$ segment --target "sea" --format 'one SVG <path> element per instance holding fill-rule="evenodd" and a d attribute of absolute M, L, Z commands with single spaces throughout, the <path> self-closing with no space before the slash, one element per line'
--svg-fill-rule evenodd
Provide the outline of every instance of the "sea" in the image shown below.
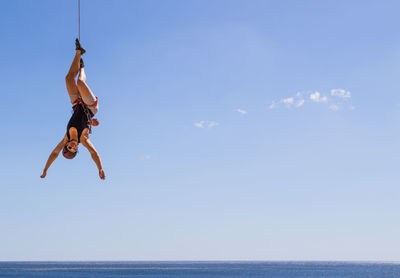
<path fill-rule="evenodd" d="M 95 277 L 102 278 L 119 278 L 136 277 L 159 278 L 223 278 L 288 278 L 400 278 L 400 263 L 346 262 L 242 262 L 235 261 L 227 262 L 187 262 L 139 262 L 134 261 L 130 262 L 0 262 L 0 277 L 37 278 L 91 278 Z"/>

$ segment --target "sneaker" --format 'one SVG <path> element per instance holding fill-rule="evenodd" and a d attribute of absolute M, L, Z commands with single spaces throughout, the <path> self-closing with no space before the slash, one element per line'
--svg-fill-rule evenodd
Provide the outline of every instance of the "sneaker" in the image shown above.
<path fill-rule="evenodd" d="M 76 47 L 76 50 L 80 50 L 81 51 L 81 55 L 85 53 L 86 51 L 81 45 L 79 41 L 79 39 L 76 39 L 75 43 Z"/>
<path fill-rule="evenodd" d="M 84 63 L 82 57 L 80 60 L 80 68 L 84 68 Z"/>

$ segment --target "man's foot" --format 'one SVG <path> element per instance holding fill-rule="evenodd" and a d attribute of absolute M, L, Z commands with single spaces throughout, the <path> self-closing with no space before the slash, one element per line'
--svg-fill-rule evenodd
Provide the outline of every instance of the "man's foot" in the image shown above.
<path fill-rule="evenodd" d="M 80 68 L 84 68 L 84 63 L 82 57 L 80 60 Z"/>
<path fill-rule="evenodd" d="M 81 55 L 85 53 L 86 51 L 81 45 L 78 38 L 77 38 L 75 42 L 76 48 L 76 50 L 80 50 L 81 51 Z"/>

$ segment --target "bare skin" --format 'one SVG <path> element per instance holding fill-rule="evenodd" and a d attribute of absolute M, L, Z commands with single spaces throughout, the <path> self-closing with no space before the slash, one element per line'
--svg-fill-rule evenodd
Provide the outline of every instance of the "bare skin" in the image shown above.
<path fill-rule="evenodd" d="M 75 56 L 68 73 L 66 77 L 66 84 L 69 95 L 78 95 L 82 97 L 87 96 L 92 94 L 90 89 L 86 83 L 86 76 L 83 68 L 80 68 L 80 63 L 81 53 L 78 49 Z M 47 171 L 51 165 L 58 156 L 62 149 L 66 146 L 73 152 L 77 151 L 79 143 L 78 142 L 78 133 L 75 127 L 71 127 L 69 131 L 70 137 L 69 141 L 66 134 L 63 138 L 54 149 L 50 155 L 46 163 L 45 167 L 41 176 L 41 178 L 45 178 L 47 174 Z M 89 139 L 89 132 L 86 127 L 82 132 L 81 136 L 79 140 L 82 144 L 90 152 L 91 156 L 97 167 L 99 172 L 99 177 L 104 180 L 105 176 L 100 157 L 93 144 Z M 79 74 L 78 79 L 79 80 L 75 81 L 75 77 Z"/>

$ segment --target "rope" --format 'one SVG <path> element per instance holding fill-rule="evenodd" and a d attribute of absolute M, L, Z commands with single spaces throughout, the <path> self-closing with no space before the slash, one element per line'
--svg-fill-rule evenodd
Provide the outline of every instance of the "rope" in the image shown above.
<path fill-rule="evenodd" d="M 78 0 L 78 26 L 79 40 L 80 42 L 80 0 Z"/>
<path fill-rule="evenodd" d="M 88 127 L 89 133 L 91 133 L 92 123 L 92 117 L 85 103 L 81 99 L 81 105 L 82 105 L 87 118 Z M 78 0 L 78 36 L 80 42 L 80 0 Z"/>

